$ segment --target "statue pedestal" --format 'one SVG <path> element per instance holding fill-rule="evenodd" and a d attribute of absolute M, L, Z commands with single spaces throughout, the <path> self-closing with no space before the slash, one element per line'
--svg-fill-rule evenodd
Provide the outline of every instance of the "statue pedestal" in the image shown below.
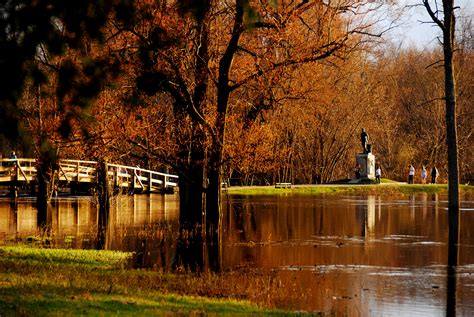
<path fill-rule="evenodd" d="M 360 167 L 360 178 L 364 178 L 373 179 L 375 178 L 375 156 L 371 153 L 358 153 L 356 157 L 356 161 L 357 163 Z"/>

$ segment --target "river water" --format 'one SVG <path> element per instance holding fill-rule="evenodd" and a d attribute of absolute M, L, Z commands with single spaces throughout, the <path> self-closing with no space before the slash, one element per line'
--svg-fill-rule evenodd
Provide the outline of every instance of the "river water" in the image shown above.
<path fill-rule="evenodd" d="M 333 315 L 360 316 L 474 316 L 474 234 L 471 229 L 474 224 L 474 197 L 463 196 L 460 226 L 460 243 L 456 247 L 458 265 L 453 272 L 448 271 L 448 217 L 446 196 L 435 194 L 417 194 L 415 195 L 381 196 L 329 195 L 325 196 L 296 195 L 276 196 L 246 196 L 230 195 L 225 198 L 222 226 L 221 269 L 228 271 L 249 271 L 269 272 L 278 279 L 282 289 L 291 294 L 286 302 L 278 304 L 282 308 L 306 311 L 320 311 Z M 106 244 L 107 249 L 136 252 L 137 265 L 146 268 L 170 270 L 176 257 L 179 212 L 177 195 L 150 195 L 118 196 L 112 205 Z M 53 247 L 94 248 L 97 234 L 97 205 L 92 197 L 61 197 L 53 202 L 47 221 L 51 228 L 51 239 L 46 242 Z M 34 199 L 22 196 L 16 203 L 6 198 L 0 198 L 0 239 L 6 244 L 21 242 L 44 245 L 45 241 L 38 238 L 37 218 Z"/>

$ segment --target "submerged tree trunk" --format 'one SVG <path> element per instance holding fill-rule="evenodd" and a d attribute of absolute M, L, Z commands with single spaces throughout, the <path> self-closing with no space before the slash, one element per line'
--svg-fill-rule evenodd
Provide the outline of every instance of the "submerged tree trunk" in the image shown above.
<path fill-rule="evenodd" d="M 39 161 L 37 168 L 37 181 L 38 187 L 37 200 L 37 210 L 38 226 L 43 227 L 47 225 L 47 217 L 48 209 L 50 206 L 50 201 L 52 197 L 54 190 L 55 184 L 54 173 L 56 164 L 56 159 L 51 157 L 47 154 L 43 154 Z"/>
<path fill-rule="evenodd" d="M 212 269 L 216 271 L 220 270 L 221 260 L 221 236 L 220 231 L 222 215 L 221 201 L 222 166 L 225 137 L 227 112 L 230 94 L 232 90 L 229 80 L 229 77 L 234 57 L 237 51 L 240 38 L 244 30 L 244 8 L 249 3 L 245 0 L 238 0 L 235 5 L 236 11 L 231 37 L 224 53 L 219 61 L 219 72 L 217 86 L 217 113 L 213 138 L 209 157 L 208 186 L 206 196 L 206 224 L 207 242 L 209 257 L 209 264 Z"/>
<path fill-rule="evenodd" d="M 206 180 L 205 169 L 204 136 L 204 132 L 196 124 L 194 134 L 191 136 L 192 140 L 190 145 L 183 144 L 178 158 L 181 166 L 179 182 L 180 210 L 180 225 L 188 228 L 192 228 L 198 226 L 202 226 L 203 222 L 203 218 L 205 211 L 205 192 Z"/>
<path fill-rule="evenodd" d="M 190 270 L 194 272 L 200 271 L 204 269 L 205 257 L 205 252 L 203 224 L 205 213 L 205 188 L 206 184 L 205 161 L 205 156 L 203 144 L 204 140 L 204 134 L 198 125 L 193 126 L 194 132 L 191 138 L 191 145 L 181 144 L 182 148 L 179 155 L 180 164 L 181 168 L 179 182 L 180 218 L 180 233 L 178 238 L 177 251 L 177 258 L 173 265 L 175 270 Z"/>
<path fill-rule="evenodd" d="M 437 18 L 438 11 L 433 11 L 430 6 L 428 0 L 422 0 L 433 21 L 440 27 L 443 32 L 444 72 L 445 86 L 446 124 L 447 131 L 448 165 L 448 184 L 449 188 L 448 197 L 448 212 L 449 226 L 448 243 L 447 288 L 448 292 L 447 299 L 447 316 L 456 316 L 456 266 L 458 265 L 460 228 L 459 187 L 458 148 L 456 118 L 456 92 L 453 61 L 454 49 L 455 29 L 454 0 L 443 0 L 444 21 Z"/>
<path fill-rule="evenodd" d="M 222 151 L 222 147 L 216 146 L 210 156 L 210 163 L 208 177 L 209 175 L 209 181 L 206 198 L 207 205 L 206 206 L 206 238 L 208 258 L 209 262 L 208 263 L 209 268 L 214 271 L 220 271 L 221 267 L 221 222 L 222 218 L 221 201 L 221 187 L 222 175 L 221 171 Z"/>
<path fill-rule="evenodd" d="M 204 206 L 203 208 L 204 198 L 204 189 L 203 185 L 204 179 L 204 167 L 202 163 L 190 166 L 186 174 L 186 181 L 180 176 L 179 187 L 180 211 L 180 230 L 177 247 L 177 257 L 176 261 L 173 265 L 175 269 L 181 269 L 190 270 L 196 272 L 203 270 L 205 261 L 205 253 L 204 238 L 205 234 L 203 226 Z"/>
<path fill-rule="evenodd" d="M 448 250 L 447 280 L 447 297 L 446 312 L 446 316 L 456 316 L 457 287 L 457 283 L 456 268 L 458 264 L 459 250 L 459 237 L 460 231 L 458 214 L 449 212 L 449 227 Z"/>
<path fill-rule="evenodd" d="M 208 227 L 207 232 L 210 234 L 217 234 L 222 216 L 221 205 L 221 194 L 222 172 L 222 164 L 224 147 L 223 147 L 225 136 L 225 112 L 218 113 L 216 124 L 216 135 L 213 146 L 210 152 L 209 159 L 209 164 L 208 177 L 209 181 L 207 190 L 206 205 L 206 226 Z"/>
<path fill-rule="evenodd" d="M 180 225 L 188 227 L 202 226 L 205 208 L 206 167 L 206 135 L 203 125 L 205 124 L 202 112 L 207 96 L 209 73 L 208 69 L 209 65 L 209 40 L 210 26 L 209 15 L 211 11 L 211 1 L 204 1 L 195 7 L 193 12 L 196 20 L 196 42 L 193 71 L 195 86 L 190 95 L 188 91 L 182 91 L 174 95 L 182 95 L 176 101 L 174 114 L 183 121 L 189 118 L 191 121 L 191 128 L 189 144 L 181 144 L 181 149 L 179 153 L 179 164 L 181 167 L 182 176 L 179 181 L 180 201 Z"/>
<path fill-rule="evenodd" d="M 448 164 L 448 184 L 449 188 L 448 195 L 448 206 L 449 228 L 448 246 L 447 299 L 447 316 L 456 316 L 456 268 L 458 263 L 460 236 L 460 218 L 459 195 L 459 182 L 458 149 L 457 133 L 456 112 L 456 96 L 453 61 L 455 21 L 453 0 L 444 0 L 443 3 L 445 17 L 444 21 L 443 38 L 445 86 L 446 118 L 447 132 Z"/>
<path fill-rule="evenodd" d="M 99 250 L 105 249 L 106 243 L 106 236 L 108 225 L 109 216 L 110 210 L 110 188 L 108 180 L 108 166 L 106 161 L 103 160 L 98 163 L 97 170 L 97 190 L 99 207 L 98 216 L 98 225 L 97 244 L 96 248 Z"/>

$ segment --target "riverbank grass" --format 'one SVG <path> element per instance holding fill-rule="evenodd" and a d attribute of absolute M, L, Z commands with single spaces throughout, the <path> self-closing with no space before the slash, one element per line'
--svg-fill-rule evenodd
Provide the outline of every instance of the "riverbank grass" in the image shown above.
<path fill-rule="evenodd" d="M 135 315 L 140 316 L 163 315 L 249 315 L 261 314 L 280 316 L 293 315 L 288 312 L 262 309 L 245 300 L 225 299 L 217 299 L 216 292 L 209 288 L 209 278 L 186 274 L 180 275 L 133 269 L 129 268 L 131 253 L 107 251 L 44 249 L 22 246 L 1 246 L 0 251 L 0 316 L 70 316 L 77 315 L 100 316 L 120 315 L 124 316 Z M 205 288 L 209 293 L 206 297 Z"/>
<path fill-rule="evenodd" d="M 318 195 L 325 194 L 386 194 L 412 194 L 421 193 L 434 194 L 447 193 L 448 189 L 448 185 L 444 184 L 410 184 L 394 182 L 383 178 L 381 184 L 335 184 L 313 185 L 295 185 L 290 188 L 276 188 L 272 186 L 233 187 L 226 188 L 224 193 L 230 195 L 277 195 L 300 194 Z M 465 193 L 474 192 L 474 186 L 460 185 L 460 193 Z"/>

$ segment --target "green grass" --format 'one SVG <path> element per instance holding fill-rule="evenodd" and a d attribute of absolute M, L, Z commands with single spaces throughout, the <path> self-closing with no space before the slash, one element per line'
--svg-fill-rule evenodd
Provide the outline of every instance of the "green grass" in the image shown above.
<path fill-rule="evenodd" d="M 223 192 L 229 195 L 278 195 L 301 194 L 319 195 L 322 194 L 345 194 L 349 193 L 360 194 L 407 194 L 426 193 L 430 194 L 437 193 L 447 193 L 448 189 L 448 185 L 444 184 L 425 184 L 410 184 L 400 183 L 386 179 L 382 179 L 380 184 L 344 185 L 346 184 L 322 185 L 316 185 L 287 188 L 275 188 L 271 186 L 253 187 L 239 187 L 235 188 L 229 187 Z M 461 193 L 474 193 L 474 186 L 461 185 L 460 188 Z"/>
<path fill-rule="evenodd" d="M 232 188 L 232 187 L 229 188 L 224 192 L 230 195 L 287 195 L 296 193 L 301 194 L 329 194 L 347 192 L 353 192 L 357 190 L 361 190 L 363 188 L 360 186 L 341 185 L 327 186 L 329 185 L 322 186 L 316 186 L 299 187 L 285 188 L 275 188 L 270 186 L 254 187 L 245 188 L 245 187 Z"/>
<path fill-rule="evenodd" d="M 389 179 L 385 178 L 381 178 L 381 183 L 385 183 L 396 184 L 400 184 L 399 182 Z"/>
<path fill-rule="evenodd" d="M 68 291 L 63 288 L 47 287 L 41 287 L 40 291 L 33 292 L 23 287 L 12 288 L 7 292 L 2 292 L 1 306 L 0 311 L 3 316 L 75 316 L 79 315 L 96 316 L 132 316 L 181 315 L 185 316 L 192 315 L 244 315 L 249 316 L 257 314 L 264 314 L 276 316 L 288 315 L 283 312 L 271 311 L 266 311 L 249 304 L 237 301 L 209 299 L 202 297 L 171 295 L 152 292 L 129 294 L 114 294 L 91 292 L 75 289 Z"/>
<path fill-rule="evenodd" d="M 41 265 L 48 264 L 52 266 L 63 265 L 92 268 L 97 269 L 111 269 L 122 268 L 125 266 L 129 266 L 129 262 L 133 255 L 132 253 L 109 251 L 88 250 L 58 249 L 54 249 L 34 248 L 26 246 L 4 246 L 0 248 L 0 257 L 6 262 L 10 261 L 19 262 L 32 265 Z"/>
<path fill-rule="evenodd" d="M 151 271 L 128 269 L 131 253 L 106 251 L 41 249 L 21 246 L 2 246 L 0 250 L 0 316 L 74 316 L 78 315 L 103 316 L 192 315 L 267 315 L 280 316 L 295 315 L 290 312 L 260 308 L 244 298 L 256 298 L 253 294 L 263 294 L 263 298 L 269 298 L 271 292 L 280 291 L 276 284 L 273 288 L 262 282 L 269 280 L 264 278 L 247 281 L 247 286 L 239 289 L 237 285 L 246 279 L 241 276 L 220 276 L 216 274 L 170 274 Z M 243 295 L 243 299 L 232 298 L 236 292 Z"/>

